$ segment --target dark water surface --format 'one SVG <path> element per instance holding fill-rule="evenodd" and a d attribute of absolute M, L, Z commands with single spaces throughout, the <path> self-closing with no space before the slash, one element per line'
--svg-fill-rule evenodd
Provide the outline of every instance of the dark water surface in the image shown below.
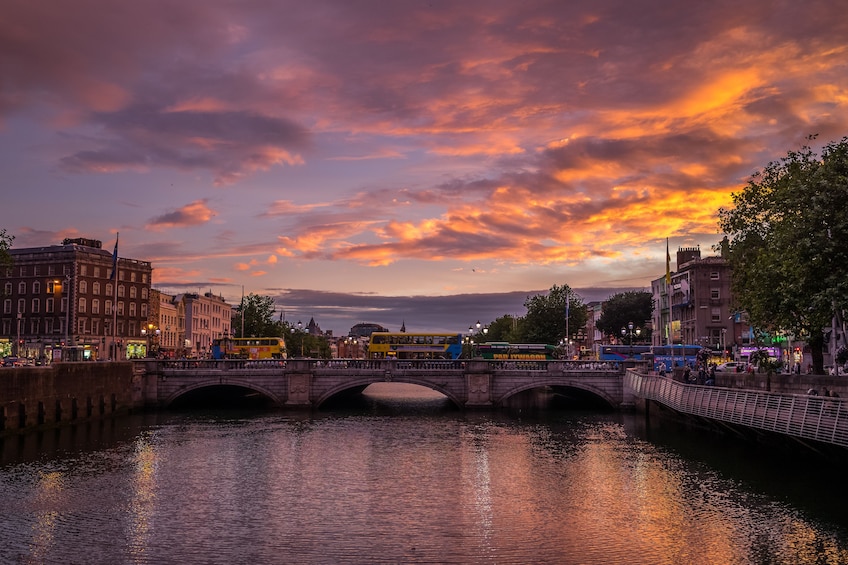
<path fill-rule="evenodd" d="M 804 458 L 771 458 L 742 445 L 665 427 L 646 427 L 640 415 L 560 412 L 531 417 L 502 413 L 461 413 L 445 409 L 444 400 L 413 388 L 370 388 L 366 407 L 307 414 L 217 411 L 135 416 L 1 440 L 0 457 L 0 563 L 200 563 L 207 564 L 262 563 L 749 564 L 848 564 L 848 521 L 845 508 L 845 474 Z"/>

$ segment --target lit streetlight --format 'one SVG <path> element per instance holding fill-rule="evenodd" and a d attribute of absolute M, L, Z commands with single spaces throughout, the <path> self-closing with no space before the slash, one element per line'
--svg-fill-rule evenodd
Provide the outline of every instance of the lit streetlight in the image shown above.
<path fill-rule="evenodd" d="M 629 337 L 629 341 L 630 349 L 629 356 L 633 358 L 633 340 L 634 336 L 639 337 L 641 333 L 641 328 L 635 327 L 633 322 L 628 322 L 627 327 L 622 327 L 621 330 L 622 337 Z"/>

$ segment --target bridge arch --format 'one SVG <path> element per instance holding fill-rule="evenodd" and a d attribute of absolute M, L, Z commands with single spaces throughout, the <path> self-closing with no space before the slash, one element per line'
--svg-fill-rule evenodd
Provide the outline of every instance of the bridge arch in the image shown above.
<path fill-rule="evenodd" d="M 317 408 L 334 396 L 343 392 L 343 391 L 355 388 L 365 387 L 371 384 L 389 382 L 418 385 L 440 393 L 447 397 L 456 407 L 462 408 L 463 403 L 454 392 L 444 387 L 430 381 L 406 376 L 399 376 L 389 381 L 382 377 L 369 376 L 350 380 L 326 390 L 316 399 L 315 406 Z"/>
<path fill-rule="evenodd" d="M 495 406 L 501 406 L 511 397 L 522 392 L 548 386 L 554 388 L 571 388 L 581 390 L 589 393 L 602 400 L 613 409 L 618 409 L 621 404 L 621 399 L 613 397 L 607 390 L 584 381 L 576 380 L 569 380 L 565 381 L 558 379 L 559 380 L 541 381 L 521 385 L 513 388 L 507 391 L 494 400 Z"/>
<path fill-rule="evenodd" d="M 171 406 L 176 400 L 191 392 L 206 388 L 212 388 L 226 386 L 243 388 L 263 395 L 270 399 L 274 406 L 284 406 L 283 400 L 274 392 L 253 382 L 239 379 L 221 379 L 214 381 L 200 381 L 180 388 L 167 396 L 164 403 L 165 407 Z"/>

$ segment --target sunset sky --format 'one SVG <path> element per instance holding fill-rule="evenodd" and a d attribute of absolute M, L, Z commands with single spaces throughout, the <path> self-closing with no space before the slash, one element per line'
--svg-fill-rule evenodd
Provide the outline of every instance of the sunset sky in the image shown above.
<path fill-rule="evenodd" d="M 717 213 L 757 170 L 817 135 L 813 148 L 848 135 L 848 17 L 841 2 L 825 1 L 539 1 L 173 0 L 5 0 L 0 21 L 0 226 L 15 236 L 13 248 L 58 244 L 65 237 L 97 238 L 110 250 L 120 231 L 120 255 L 153 263 L 155 287 L 170 292 L 211 291 L 237 304 L 242 292 L 270 295 L 289 321 L 311 318 L 340 335 L 362 320 L 412 330 L 455 330 L 505 314 L 523 315 L 525 297 L 566 283 L 590 301 L 629 288 L 644 288 L 665 272 L 665 246 L 698 246 L 708 256 L 719 239 Z"/>

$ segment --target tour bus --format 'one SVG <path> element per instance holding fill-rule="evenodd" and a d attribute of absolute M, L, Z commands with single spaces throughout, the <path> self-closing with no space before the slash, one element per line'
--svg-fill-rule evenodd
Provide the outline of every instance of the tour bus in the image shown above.
<path fill-rule="evenodd" d="M 384 359 L 388 358 L 405 359 L 458 359 L 462 353 L 462 335 L 458 333 L 417 333 L 395 332 L 372 332 L 368 349 L 368 357 L 372 359 Z"/>
<path fill-rule="evenodd" d="M 280 337 L 251 337 L 249 338 L 224 338 L 212 340 L 212 357 L 216 359 L 286 359 L 286 347 L 284 339 Z"/>
<path fill-rule="evenodd" d="M 556 358 L 556 347 L 552 345 L 542 344 L 514 344 L 506 342 L 485 342 L 474 348 L 475 354 L 485 359 L 550 360 Z"/>

